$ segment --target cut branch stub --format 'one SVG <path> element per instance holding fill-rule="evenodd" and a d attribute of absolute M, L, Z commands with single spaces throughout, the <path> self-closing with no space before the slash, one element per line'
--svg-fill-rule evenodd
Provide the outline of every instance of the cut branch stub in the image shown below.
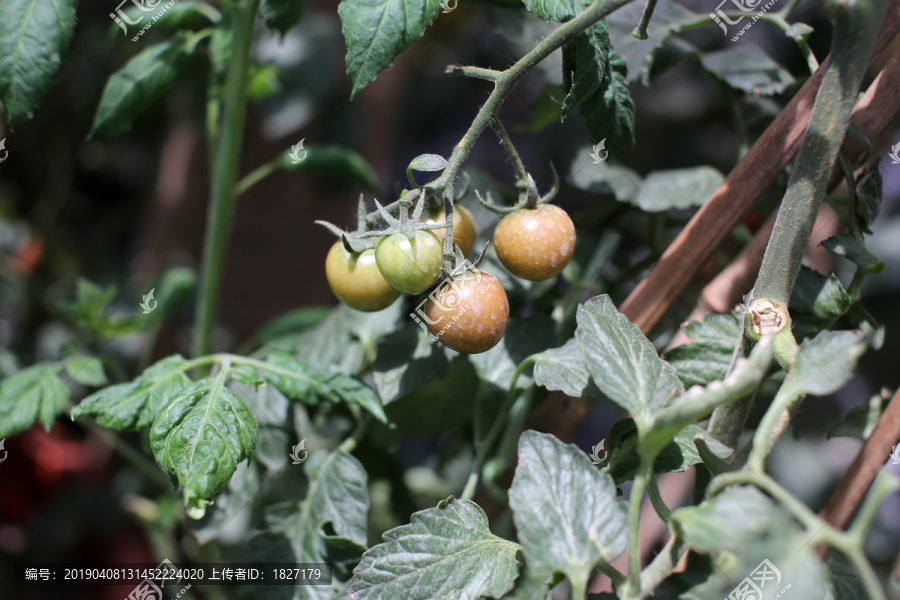
<path fill-rule="evenodd" d="M 753 333 L 760 337 L 769 334 L 775 334 L 784 329 L 786 325 L 790 323 L 790 318 L 786 309 L 779 305 L 766 299 L 759 299 L 751 302 L 746 312 L 750 316 Z"/>

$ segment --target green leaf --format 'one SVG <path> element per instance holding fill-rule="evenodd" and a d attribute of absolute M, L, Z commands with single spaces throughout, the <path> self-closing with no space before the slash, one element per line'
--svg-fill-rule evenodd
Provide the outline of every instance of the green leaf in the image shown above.
<path fill-rule="evenodd" d="M 652 432 L 645 434 L 639 445 L 640 452 L 649 454 L 657 448 L 661 448 L 682 428 L 705 417 L 719 406 L 735 401 L 752 393 L 759 385 L 765 376 L 771 363 L 774 351 L 774 340 L 766 338 L 756 344 L 747 358 L 740 358 L 736 361 L 734 370 L 722 381 L 715 381 L 703 388 L 695 385 L 684 394 L 673 400 L 667 408 L 656 415 L 655 427 Z"/>
<path fill-rule="evenodd" d="M 597 140 L 605 140 L 605 148 L 610 152 L 634 145 L 634 104 L 629 91 L 626 79 L 627 69 L 625 62 L 617 53 L 610 51 L 608 74 L 604 86 L 581 104 L 580 112 L 585 119 L 589 133 Z"/>
<path fill-rule="evenodd" d="M 214 28 L 207 47 L 207 51 L 210 61 L 210 65 L 214 73 L 218 75 L 223 75 L 227 70 L 231 60 L 232 53 L 233 31 L 231 25 L 231 18 L 230 14 L 226 12 L 221 22 Z M 221 85 L 216 85 L 210 90 L 215 97 L 221 100 L 224 96 L 224 92 Z"/>
<path fill-rule="evenodd" d="M 238 464 L 253 455 L 259 434 L 258 426 L 253 414 L 243 401 L 223 385 L 223 378 L 204 379 L 180 391 L 160 412 L 151 426 L 149 438 L 150 446 L 159 465 L 168 475 L 174 486 L 176 481 L 183 488 L 185 508 L 189 518 L 198 519 L 204 515 L 206 508 L 228 484 Z"/>
<path fill-rule="evenodd" d="M 561 109 L 561 121 L 564 121 L 571 111 L 596 92 L 606 82 L 611 44 L 605 21 L 601 20 L 586 31 L 578 35 L 573 43 L 572 57 L 573 63 L 573 72 L 571 80 L 571 86 L 563 101 Z"/>
<path fill-rule="evenodd" d="M 116 294 L 116 288 L 112 286 L 102 288 L 85 279 L 81 279 L 77 282 L 76 299 L 71 302 L 64 302 L 57 305 L 58 310 L 69 318 L 87 328 L 91 333 L 103 339 L 110 339 L 114 337 L 132 335 L 140 331 L 143 327 L 139 320 L 132 318 L 123 318 L 110 314 L 111 310 L 109 305 Z"/>
<path fill-rule="evenodd" d="M 372 435 L 382 447 L 391 447 L 407 438 L 442 434 L 454 428 L 469 428 L 480 401 L 484 404 L 484 396 L 478 397 L 482 384 L 471 363 L 463 355 L 458 355 L 451 360 L 445 377 L 432 379 L 385 405 L 385 411 L 394 427 L 389 428 L 376 423 Z"/>
<path fill-rule="evenodd" d="M 532 115 L 515 129 L 523 133 L 537 133 L 561 121 L 561 104 L 558 98 L 566 96 L 559 85 L 547 84 L 542 89 L 541 93 L 533 102 L 531 106 Z"/>
<path fill-rule="evenodd" d="M 380 399 L 374 390 L 357 379 L 341 373 L 323 371 L 302 362 L 293 357 L 280 353 L 271 353 L 264 364 L 253 363 L 262 377 L 278 389 L 290 399 L 310 404 L 320 401 L 328 401 L 333 403 L 344 402 L 355 404 L 367 410 L 382 422 L 387 424 L 387 418 L 384 412 Z"/>
<path fill-rule="evenodd" d="M 887 394 L 878 393 L 871 396 L 867 403 L 851 410 L 836 424 L 832 427 L 826 435 L 826 440 L 835 437 L 851 437 L 866 441 L 874 430 L 890 398 Z"/>
<path fill-rule="evenodd" d="M 807 39 L 810 34 L 814 32 L 814 29 L 805 23 L 798 22 L 790 25 L 785 31 L 786 36 L 799 41 Z"/>
<path fill-rule="evenodd" d="M 722 598 L 735 588 L 737 582 L 749 577 L 762 586 L 761 600 L 774 600 L 777 596 L 788 597 L 779 593 L 790 583 L 790 596 L 796 596 L 802 600 L 821 600 L 826 592 L 826 574 L 822 564 L 815 555 L 814 546 L 809 543 L 809 534 L 801 529 L 786 512 L 756 488 L 748 486 L 732 486 L 698 506 L 682 508 L 673 512 L 672 521 L 684 535 L 683 539 L 695 549 L 714 557 L 713 577 L 702 587 L 705 593 L 681 596 L 687 598 Z M 753 576 L 763 565 L 771 576 L 763 582 Z"/>
<path fill-rule="evenodd" d="M 178 0 L 174 5 L 165 8 L 164 12 L 159 12 L 165 6 L 157 2 L 156 10 L 149 13 L 129 3 L 123 12 L 131 22 L 135 23 L 134 28 L 140 28 L 152 21 L 153 27 L 165 27 L 172 30 L 191 27 L 197 23 L 200 17 L 205 16 L 212 21 L 215 14 L 209 5 L 202 2 L 191 0 Z M 110 26 L 115 33 L 122 31 L 121 26 L 113 22 Z M 128 32 L 124 31 L 124 36 L 128 37 Z M 147 17 L 147 21 L 142 20 Z"/>
<path fill-rule="evenodd" d="M 578 325 L 575 335 L 584 360 L 596 386 L 611 400 L 632 414 L 642 434 L 651 430 L 656 415 L 676 397 L 684 393 L 684 389 L 674 369 L 666 362 L 658 357 L 656 350 L 639 329 L 617 310 L 608 296 L 604 294 L 591 299 L 579 307 L 576 318 Z"/>
<path fill-rule="evenodd" d="M 660 454 L 654 464 L 654 471 L 658 473 L 663 472 L 682 472 L 693 466 L 703 462 L 696 441 L 703 440 L 714 456 L 720 459 L 726 459 L 733 453 L 732 449 L 707 434 L 705 429 L 695 424 L 691 424 L 681 430 L 674 439 Z"/>
<path fill-rule="evenodd" d="M 489 531 L 486 514 L 473 502 L 450 497 L 433 508 L 414 513 L 410 523 L 385 532 L 382 543 L 368 550 L 354 572 L 348 591 L 353 600 L 408 598 L 443 598 L 448 595 L 455 598 L 474 600 L 482 596 L 501 597 L 512 588 L 519 571 L 515 557 L 520 545 L 496 536 Z"/>
<path fill-rule="evenodd" d="M 700 452 L 696 442 L 703 439 L 714 457 L 725 459 L 732 455 L 733 450 L 707 434 L 704 429 L 692 423 L 681 430 L 670 443 L 664 446 L 654 461 L 653 469 L 655 473 L 680 472 L 703 462 Z M 632 419 L 623 419 L 614 425 L 607 440 L 609 447 L 609 460 L 604 466 L 617 485 L 634 478 L 640 465 L 635 425 Z"/>
<path fill-rule="evenodd" d="M 265 323 L 253 336 L 253 340 L 260 343 L 266 343 L 286 335 L 303 331 L 319 324 L 331 314 L 332 308 L 325 306 L 313 306 L 296 309 L 285 313 Z"/>
<path fill-rule="evenodd" d="M 873 233 L 868 227 L 878 215 L 883 198 L 883 181 L 880 168 L 880 161 L 879 161 L 865 169 L 857 179 L 857 212 L 860 218 L 863 230 L 867 233 Z"/>
<path fill-rule="evenodd" d="M 294 162 L 290 152 L 286 152 L 281 155 L 279 166 L 284 169 L 291 172 L 314 171 L 333 178 L 348 179 L 356 182 L 370 192 L 380 192 L 380 185 L 378 181 L 378 176 L 371 164 L 360 154 L 346 147 L 338 145 L 326 145 L 318 146 L 314 145 L 304 149 L 307 157 L 299 162 Z"/>
<path fill-rule="evenodd" d="M 269 531 L 263 535 L 285 537 L 293 556 L 284 555 L 265 557 L 269 561 L 283 561 L 301 563 L 341 563 L 349 556 L 354 562 L 358 561 L 366 546 L 369 502 L 366 471 L 356 458 L 339 450 L 329 454 L 322 452 L 312 453 L 303 467 L 309 481 L 306 496 L 300 503 L 293 502 L 268 508 L 266 516 Z M 303 586 L 305 599 L 324 600 L 332 597 L 332 589 L 322 586 Z M 343 573 L 335 573 L 335 578 L 344 581 Z M 338 561 L 336 554 L 342 555 Z"/>
<path fill-rule="evenodd" d="M 795 526 L 785 512 L 763 493 L 751 486 L 731 486 L 710 500 L 706 500 L 702 504 L 678 509 L 672 513 L 672 520 L 685 535 L 685 540 L 694 548 L 708 555 L 724 551 L 736 553 L 760 538 L 766 537 L 778 539 L 782 537 Z M 726 530 L 729 535 L 721 535 Z"/>
<path fill-rule="evenodd" d="M 839 600 L 869 600 L 869 595 L 863 582 L 861 577 L 843 560 L 836 557 L 832 557 L 826 562 L 826 566 L 832 594 L 831 598 Z M 825 597 L 821 600 L 828 600 Z"/>
<path fill-rule="evenodd" d="M 572 18 L 584 10 L 590 4 L 584 0 L 525 0 L 524 3 L 527 9 L 542 19 L 548 21 L 565 22 Z"/>
<path fill-rule="evenodd" d="M 468 356 L 468 360 L 473 364 L 480 378 L 496 387 L 505 394 L 510 388 L 514 374 L 520 363 L 529 356 L 544 350 L 556 342 L 555 325 L 551 318 L 541 315 L 511 321 L 500 343 L 486 352 Z M 530 385 L 524 377 L 520 377 L 517 386 L 522 387 Z"/>
<path fill-rule="evenodd" d="M 813 338 L 801 344 L 798 356 L 779 393 L 790 394 L 797 396 L 808 394 L 822 396 L 835 392 L 844 386 L 852 377 L 858 358 L 865 350 L 865 335 L 857 331 L 823 331 Z"/>
<path fill-rule="evenodd" d="M 304 0 L 263 0 L 259 10 L 261 16 L 269 28 L 277 31 L 283 36 L 298 23 L 302 15 L 304 7 Z"/>
<path fill-rule="evenodd" d="M 63 409 L 69 398 L 69 389 L 58 375 L 60 364 L 52 362 L 43 362 L 24 369 L 5 379 L 0 384 L 0 439 L 28 430 L 38 418 L 49 431 L 55 418 Z"/>
<path fill-rule="evenodd" d="M 665 358 L 674 367 L 685 386 L 705 385 L 713 381 L 723 379 L 730 367 L 734 351 L 741 333 L 741 324 L 737 314 L 706 314 L 701 322 L 693 321 L 684 325 L 681 330 L 692 340 L 666 352 Z"/>
<path fill-rule="evenodd" d="M 683 25 L 694 22 L 701 16 L 688 10 L 677 2 L 659 2 L 654 11 L 648 27 L 648 40 L 638 40 L 632 34 L 636 24 L 640 21 L 644 7 L 640 2 L 632 2 L 615 11 L 607 18 L 610 34 L 617 51 L 626 61 L 629 74 L 626 81 L 630 83 L 640 78 L 645 85 L 649 84 L 651 70 L 655 54 L 672 34 L 681 32 Z"/>
<path fill-rule="evenodd" d="M 186 67 L 195 46 L 184 37 L 178 36 L 164 42 L 149 47 L 129 60 L 124 67 L 112 75 L 105 86 L 90 133 L 89 137 L 99 134 L 116 135 L 130 130 L 136 116 L 159 101 Z"/>
<path fill-rule="evenodd" d="M 68 50 L 75 26 L 76 0 L 4 0 L 0 5 L 0 99 L 8 112 L 11 127 L 32 117 L 41 99 L 51 87 L 62 59 Z"/>
<path fill-rule="evenodd" d="M 433 341 L 430 333 L 410 322 L 404 327 L 382 339 L 377 348 L 377 357 L 373 365 L 375 383 L 382 401 L 386 404 L 419 389 L 432 380 L 446 377 L 449 367 L 449 361 L 443 346 Z"/>
<path fill-rule="evenodd" d="M 509 500 L 518 536 L 523 546 L 526 561 L 532 568 L 564 574 L 576 588 L 584 589 L 589 577 L 600 561 L 610 562 L 624 552 L 627 546 L 627 508 L 618 498 L 613 478 L 594 467 L 586 454 L 573 445 L 564 444 L 551 435 L 527 430 L 519 439 L 518 464 L 509 494 Z"/>
<path fill-rule="evenodd" d="M 871 253 L 853 237 L 839 234 L 831 237 L 821 242 L 822 246 L 838 255 L 842 256 L 865 269 L 866 273 L 871 274 L 877 274 L 884 270 L 886 264 Z"/>
<path fill-rule="evenodd" d="M 515 60 L 521 59 L 559 26 L 555 23 L 535 18 L 530 12 L 521 10 L 523 0 L 512 0 L 516 3 L 513 9 L 495 9 L 493 13 L 499 32 L 511 54 L 510 59 Z M 562 52 L 557 50 L 535 66 L 535 70 L 540 73 L 544 81 L 559 89 L 559 99 L 564 95 L 560 86 L 562 82 Z M 557 111 L 559 110 L 559 100 L 555 100 Z"/>
<path fill-rule="evenodd" d="M 708 166 L 658 171 L 648 174 L 640 186 L 638 192 L 631 202 L 646 212 L 661 212 L 673 209 L 682 209 L 698 207 L 704 204 L 724 180 L 724 176 L 715 168 Z"/>
<path fill-rule="evenodd" d="M 192 382 L 185 374 L 184 366 L 187 361 L 180 355 L 174 355 L 163 359 L 147 368 L 142 374 L 133 381 L 107 387 L 87 397 L 72 410 L 72 420 L 85 415 L 91 416 L 102 426 L 110 429 L 121 430 L 141 429 L 150 425 L 159 413 L 173 397 L 183 392 Z"/>
<path fill-rule="evenodd" d="M 799 341 L 813 336 L 820 331 L 829 329 L 851 308 L 852 301 L 838 278 L 833 274 L 823 275 L 802 264 L 790 301 L 789 309 L 792 322 L 792 332 Z"/>
<path fill-rule="evenodd" d="M 569 181 L 574 187 L 591 192 L 610 195 L 620 202 L 632 202 L 638 194 L 642 178 L 634 171 L 626 167 L 606 161 L 596 164 L 591 155 L 594 149 L 590 146 L 585 146 L 578 151 L 570 169 Z"/>
<path fill-rule="evenodd" d="M 533 377 L 536 384 L 552 391 L 561 391 L 567 395 L 578 398 L 600 398 L 602 394 L 594 384 L 584 362 L 577 340 L 573 338 L 567 341 L 563 346 L 542 352 L 535 357 L 534 373 Z"/>
<path fill-rule="evenodd" d="M 508 594 L 503 596 L 504 600 L 551 600 L 550 591 L 552 580 L 552 572 L 537 570 L 526 563 L 522 568 L 513 590 Z"/>
<path fill-rule="evenodd" d="M 357 311 L 340 304 L 318 327 L 304 331 L 289 344 L 281 345 L 280 349 L 294 354 L 300 360 L 314 366 L 350 374 L 357 374 L 368 365 L 370 356 L 380 339 L 394 330 L 404 308 L 403 303 L 397 301 L 384 310 L 370 313 Z M 267 348 L 275 345 L 271 343 Z"/>
<path fill-rule="evenodd" d="M 794 78 L 783 68 L 769 57 L 759 46 L 749 45 L 732 46 L 722 50 L 700 53 L 700 62 L 704 69 L 733 88 L 750 94 L 769 96 L 782 93 L 789 89 L 795 82 Z"/>
<path fill-rule="evenodd" d="M 440 155 L 432 154 L 422 154 L 413 159 L 409 164 L 408 168 L 414 171 L 427 172 L 439 172 L 444 170 L 448 166 L 449 162 Z"/>
<path fill-rule="evenodd" d="M 247 86 L 247 94 L 251 101 L 256 102 L 260 102 L 278 93 L 282 88 L 279 78 L 280 72 L 278 68 L 270 64 L 264 65 L 251 65 L 251 72 Z"/>
<path fill-rule="evenodd" d="M 193 533 L 201 544 L 206 544 L 214 540 L 221 542 L 226 541 L 222 538 L 239 535 L 241 540 L 247 540 L 243 548 L 251 549 L 253 539 L 248 539 L 256 530 L 243 516 L 256 508 L 254 501 L 260 502 L 259 490 L 266 482 L 264 478 L 265 469 L 258 460 L 239 464 L 226 490 L 216 498 L 214 502 L 208 509 L 201 520 L 188 519 L 185 524 Z M 290 442 L 286 440 L 281 449 L 290 448 Z M 177 508 L 178 499 L 174 497 L 173 509 Z M 222 531 L 230 524 L 226 533 Z"/>
<path fill-rule="evenodd" d="M 107 384 L 107 379 L 100 359 L 96 357 L 86 356 L 73 356 L 66 360 L 66 369 L 71 378 L 76 382 L 83 385 L 95 387 L 103 386 Z"/>
<path fill-rule="evenodd" d="M 438 0 L 426 0 L 419 2 L 408 0 L 341 0 L 338 10 L 347 47 L 346 63 L 347 71 L 353 82 L 351 99 L 383 70 L 389 67 L 397 56 L 408 49 L 424 34 L 426 27 L 432 23 L 442 9 Z"/>

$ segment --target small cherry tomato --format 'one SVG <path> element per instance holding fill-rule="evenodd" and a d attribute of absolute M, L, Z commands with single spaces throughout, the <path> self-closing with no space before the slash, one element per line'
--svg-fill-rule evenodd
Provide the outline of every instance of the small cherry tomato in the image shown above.
<path fill-rule="evenodd" d="M 380 272 L 376 263 L 375 253 L 372 248 L 359 253 L 352 254 L 345 249 L 342 242 L 338 240 L 330 250 L 325 261 L 326 275 L 330 287 L 339 300 L 351 308 L 366 312 L 373 312 L 385 309 L 401 295 L 390 286 Z"/>
<path fill-rule="evenodd" d="M 474 218 L 470 210 L 463 206 L 455 206 L 453 213 L 453 241 L 460 249 L 464 256 L 468 256 L 472 251 L 476 242 L 477 234 Z M 437 213 L 433 213 L 426 222 L 440 224 L 445 222 L 445 216 L 442 211 Z M 445 238 L 445 229 L 433 230 L 440 238 L 442 243 Z"/>
<path fill-rule="evenodd" d="M 534 208 L 517 210 L 501 219 L 494 232 L 493 241 L 500 261 L 513 275 L 533 281 L 541 281 L 557 276 L 570 261 L 574 252 L 576 236 L 574 224 L 566 211 L 555 205 L 545 204 Z"/>
<path fill-rule="evenodd" d="M 406 234 L 398 233 L 380 239 L 376 245 L 375 252 L 376 262 L 381 273 L 390 285 L 398 291 L 408 294 L 417 294 L 423 292 L 433 285 L 439 276 L 443 262 L 443 248 L 440 239 L 433 231 L 417 231 L 411 240 Z"/>
<path fill-rule="evenodd" d="M 484 352 L 495 346 L 502 338 L 509 321 L 509 305 L 506 293 L 499 281 L 493 275 L 480 271 L 470 271 L 440 286 L 429 297 L 424 308 L 429 330 L 446 346 L 461 353 L 476 354 Z"/>

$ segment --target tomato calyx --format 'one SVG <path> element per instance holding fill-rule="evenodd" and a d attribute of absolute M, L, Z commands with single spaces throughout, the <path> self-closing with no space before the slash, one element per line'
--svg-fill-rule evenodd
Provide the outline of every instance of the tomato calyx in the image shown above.
<path fill-rule="evenodd" d="M 495 203 L 489 191 L 483 196 L 475 189 L 476 197 L 481 205 L 493 213 L 505 216 L 523 208 L 534 208 L 540 205 L 552 202 L 559 190 L 559 176 L 553 164 L 550 164 L 553 177 L 553 184 L 546 194 L 541 195 L 531 174 L 525 172 L 524 177 L 517 178 L 516 184 L 519 192 L 518 201 L 512 206 L 501 206 Z"/>

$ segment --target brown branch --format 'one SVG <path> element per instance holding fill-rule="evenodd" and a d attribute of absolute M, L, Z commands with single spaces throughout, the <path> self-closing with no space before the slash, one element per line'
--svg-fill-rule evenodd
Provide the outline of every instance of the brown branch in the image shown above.
<path fill-rule="evenodd" d="M 891 455 L 892 447 L 900 436 L 900 389 L 894 395 L 877 423 L 873 432 L 860 450 L 856 458 L 847 471 L 819 516 L 830 524 L 843 530 L 865 496 L 876 476 Z M 822 557 L 828 552 L 828 547 L 821 547 L 819 552 Z"/>
<path fill-rule="evenodd" d="M 695 215 L 667 249 L 657 263 L 623 303 L 620 310 L 645 333 L 649 332 L 706 261 L 761 194 L 768 188 L 797 152 L 811 112 L 813 104 L 827 64 L 827 59 L 804 85 L 731 172 L 707 202 Z M 892 0 L 875 44 L 870 65 L 900 32 L 900 0 Z M 871 117 L 880 110 L 879 101 L 866 106 L 865 115 Z M 889 117 L 879 122 L 881 126 L 888 122 Z M 858 105 L 853 114 L 863 109 Z"/>

